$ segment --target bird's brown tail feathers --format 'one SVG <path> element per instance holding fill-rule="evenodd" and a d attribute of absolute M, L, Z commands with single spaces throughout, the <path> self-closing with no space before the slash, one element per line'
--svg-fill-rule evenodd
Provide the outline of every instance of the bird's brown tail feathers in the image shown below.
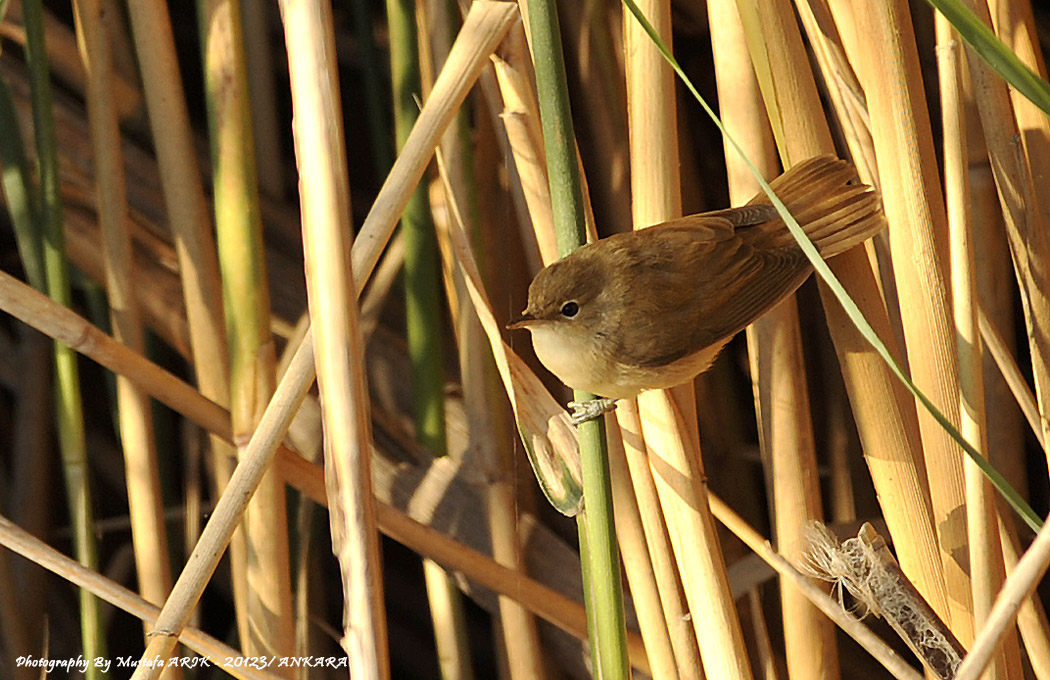
<path fill-rule="evenodd" d="M 829 156 L 819 156 L 801 162 L 769 183 L 816 246 L 822 257 L 828 258 L 848 250 L 870 238 L 886 225 L 877 193 L 867 185 L 846 183 L 856 178 L 854 168 L 845 161 Z M 759 227 L 768 239 L 767 244 L 771 247 L 787 247 L 796 243 L 781 218 L 777 217 Z M 769 203 L 765 194 L 761 193 L 751 200 L 750 204 Z"/>

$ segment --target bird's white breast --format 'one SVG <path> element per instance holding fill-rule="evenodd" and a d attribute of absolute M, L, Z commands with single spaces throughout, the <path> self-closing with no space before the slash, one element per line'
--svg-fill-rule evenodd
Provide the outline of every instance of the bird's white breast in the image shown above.
<path fill-rule="evenodd" d="M 594 342 L 589 336 L 572 331 L 576 330 L 561 324 L 537 324 L 528 328 L 532 333 L 534 351 L 543 365 L 569 387 L 588 391 L 603 396 L 619 396 L 609 391 L 619 392 L 614 384 L 609 382 L 616 372 L 615 365 L 604 359 L 596 350 Z"/>

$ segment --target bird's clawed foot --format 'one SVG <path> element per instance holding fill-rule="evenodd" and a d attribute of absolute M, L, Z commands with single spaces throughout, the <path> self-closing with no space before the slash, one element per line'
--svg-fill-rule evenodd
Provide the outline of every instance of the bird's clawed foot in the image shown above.
<path fill-rule="evenodd" d="M 571 413 L 570 420 L 574 426 L 578 426 L 583 423 L 597 418 L 604 414 L 615 410 L 618 399 L 608 398 L 596 398 L 583 401 L 574 401 L 567 403 Z"/>

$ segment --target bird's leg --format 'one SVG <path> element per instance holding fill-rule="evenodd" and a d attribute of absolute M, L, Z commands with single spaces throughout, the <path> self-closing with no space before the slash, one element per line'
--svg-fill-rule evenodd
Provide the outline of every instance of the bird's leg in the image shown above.
<path fill-rule="evenodd" d="M 615 410 L 618 399 L 610 398 L 595 398 L 583 401 L 571 401 L 567 405 L 571 411 L 571 421 L 574 426 L 578 426 L 583 423 L 597 418 L 604 414 Z"/>

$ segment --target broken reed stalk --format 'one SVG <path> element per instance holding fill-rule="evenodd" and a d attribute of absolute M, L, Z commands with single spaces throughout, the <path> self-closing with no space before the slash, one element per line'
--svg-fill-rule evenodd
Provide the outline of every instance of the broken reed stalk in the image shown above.
<path fill-rule="evenodd" d="M 748 349 L 763 462 L 770 466 L 773 523 L 779 553 L 788 559 L 800 564 L 805 545 L 804 530 L 811 520 L 823 521 L 816 455 L 796 299 L 794 293 L 747 328 Z M 723 28 L 711 37 L 719 99 L 719 111 L 729 131 L 769 180 L 779 174 L 776 151 L 757 82 L 747 52 L 746 41 L 736 4 L 730 0 L 712 0 L 707 5 L 712 24 Z M 839 677 L 837 646 L 832 625 L 799 591 L 781 584 L 780 595 L 787 667 L 792 677 Z M 736 154 L 729 151 L 726 156 L 731 205 L 744 205 L 761 188 Z"/>
<path fill-rule="evenodd" d="M 921 447 L 914 399 L 896 379 L 881 358 L 858 331 L 825 284 L 819 284 L 825 313 L 839 360 L 871 476 L 896 545 L 902 567 L 937 611 L 947 611 L 944 583 L 930 514 L 926 473 L 912 453 Z M 786 2 L 755 2 L 748 0 L 739 3 L 749 48 L 781 156 L 795 161 L 835 151 L 793 11 Z M 829 264 L 879 335 L 896 355 L 891 327 L 872 265 L 861 248 L 837 256 Z M 767 50 L 769 45 L 778 45 L 775 55 Z"/>
<path fill-rule="evenodd" d="M 225 0 L 198 0 L 198 13 L 211 153 L 216 234 L 228 344 L 230 405 L 234 438 L 240 456 L 274 389 L 276 359 L 270 320 L 270 308 L 255 157 L 243 39 L 242 20 L 239 4 Z M 246 511 L 243 527 L 246 549 L 246 575 L 249 584 L 267 584 L 265 590 L 255 586 L 247 589 L 245 605 L 250 634 L 240 642 L 246 655 L 276 654 L 291 657 L 294 653 L 294 617 L 292 607 L 290 554 L 285 490 L 275 473 L 266 473 Z"/>
<path fill-rule="evenodd" d="M 884 541 L 869 523 L 864 523 L 857 536 L 841 542 L 820 523 L 812 523 L 809 528 L 805 568 L 813 575 L 833 583 L 840 603 L 844 608 L 844 590 L 857 600 L 857 608 L 863 612 L 884 619 L 923 663 L 929 673 L 940 680 L 951 680 L 965 652 L 953 634 L 903 574 Z"/>
<path fill-rule="evenodd" d="M 166 213 L 175 242 L 192 355 L 192 367 L 198 385 L 204 395 L 224 407 L 228 406 L 230 396 L 228 356 L 223 321 L 222 296 L 216 248 L 189 121 L 189 116 L 176 57 L 172 27 L 163 7 L 147 3 L 132 3 L 127 11 L 140 70 L 163 193 Z M 247 610 L 247 556 L 242 532 L 237 532 L 230 549 L 231 573 L 236 619 L 240 640 L 248 639 Z M 236 459 L 236 448 L 212 436 L 209 441 L 212 459 L 215 496 L 219 495 L 232 474 Z"/>
<path fill-rule="evenodd" d="M 713 513 L 724 526 L 747 545 L 752 551 L 805 594 L 807 598 L 898 679 L 917 680 L 921 677 L 915 670 L 872 631 L 855 618 L 796 567 L 773 549 L 769 541 L 743 520 L 737 513 L 718 497 L 711 493 L 709 497 Z"/>
<path fill-rule="evenodd" d="M 144 353 L 144 335 L 134 285 L 134 267 L 131 239 L 127 229 L 128 217 L 118 114 L 113 102 L 113 62 L 109 36 L 109 23 L 98 0 L 78 0 L 74 5 L 76 28 L 85 66 L 88 114 L 90 127 L 99 220 L 104 241 L 103 256 L 106 267 L 106 288 L 114 339 L 137 353 Z M 136 577 L 141 596 L 153 604 L 162 603 L 172 587 L 171 566 L 150 400 L 148 394 L 123 377 L 116 375 L 119 429 L 126 470 L 126 479 Z"/>
<path fill-rule="evenodd" d="M 64 236 L 63 209 L 60 193 L 58 158 L 48 59 L 44 42 L 43 9 L 40 0 L 30 0 L 22 5 L 26 27 L 26 56 L 30 72 L 34 136 L 39 187 L 38 222 L 39 232 L 36 238 L 42 241 L 44 276 L 48 295 L 62 306 L 71 306 L 72 298 Z M 97 545 L 95 540 L 79 373 L 75 353 L 66 345 L 54 343 L 54 394 L 58 437 L 76 555 L 79 562 L 90 569 L 98 569 Z M 79 592 L 81 637 L 84 655 L 92 659 L 106 654 L 106 643 L 98 599 L 82 588 Z M 90 666 L 85 675 L 90 680 L 100 677 L 100 670 Z"/>
<path fill-rule="evenodd" d="M 623 595 L 614 522 L 608 456 L 606 448 L 604 419 L 594 419 L 578 427 L 581 466 L 586 507 L 577 518 L 584 580 L 584 599 L 587 604 L 594 666 L 600 677 L 609 680 L 628 677 Z M 551 0 L 528 0 L 529 35 L 531 39 L 552 206 L 559 253 L 564 257 L 586 241 L 586 218 L 581 177 L 571 116 L 562 45 L 555 3 Z M 576 401 L 593 399 L 594 395 L 578 390 L 573 394 Z"/>
<path fill-rule="evenodd" d="M 494 59 L 494 68 L 503 106 L 499 116 L 506 133 L 509 149 L 529 215 L 530 228 L 523 230 L 539 252 L 541 262 L 531 263 L 530 270 L 536 270 L 558 259 L 558 249 L 551 204 L 546 162 L 539 112 L 524 32 L 516 26 L 511 30 Z M 526 242 L 525 252 L 532 251 Z"/>

